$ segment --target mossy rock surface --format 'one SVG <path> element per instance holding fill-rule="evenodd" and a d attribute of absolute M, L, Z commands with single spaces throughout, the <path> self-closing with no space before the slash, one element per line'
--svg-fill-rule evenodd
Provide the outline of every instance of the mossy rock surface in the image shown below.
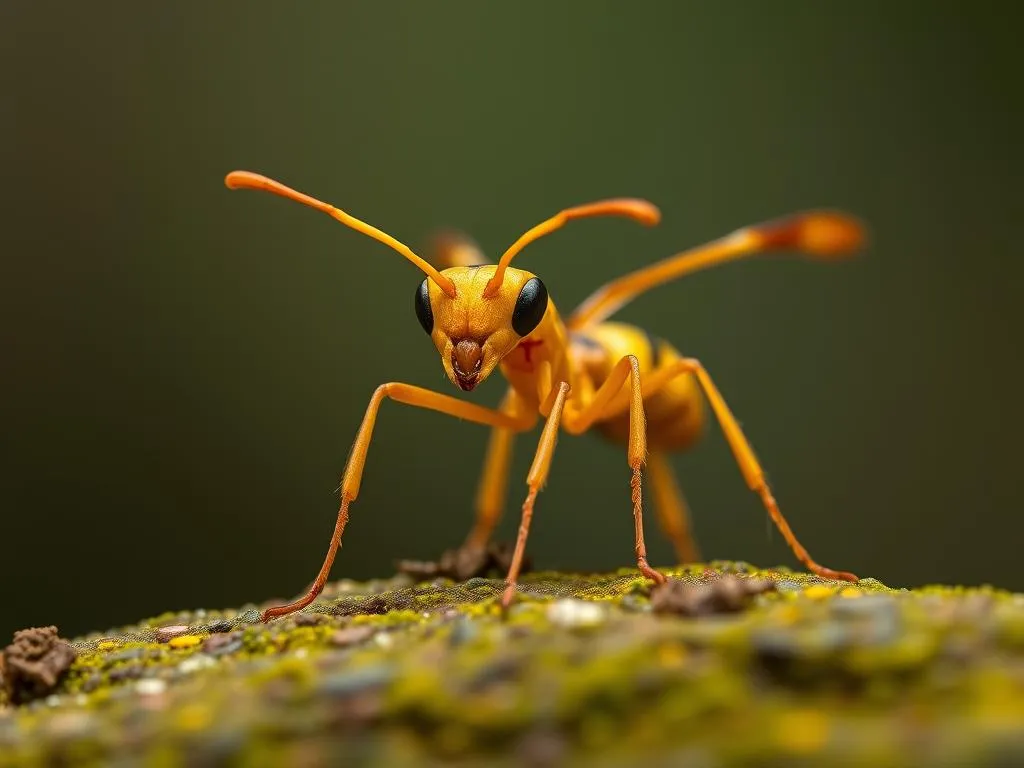
<path fill-rule="evenodd" d="M 366 584 L 336 582 L 305 612 L 260 625 L 257 608 L 162 615 L 125 628 L 74 639 L 78 656 L 54 692 L 24 704 L 0 706 L 0 764 L 191 765 L 694 765 L 856 765 L 971 766 L 1024 764 L 1024 596 L 987 588 L 892 589 L 868 578 L 853 586 L 783 569 L 759 570 L 745 564 L 717 563 L 665 571 L 684 581 L 712 583 L 724 573 L 774 580 L 777 590 L 754 596 L 743 611 L 694 618 L 652 612 L 646 582 L 633 570 L 594 576 L 540 573 L 525 577 L 521 597 L 506 617 L 499 608 L 501 580 L 412 584 L 408 577 Z"/>

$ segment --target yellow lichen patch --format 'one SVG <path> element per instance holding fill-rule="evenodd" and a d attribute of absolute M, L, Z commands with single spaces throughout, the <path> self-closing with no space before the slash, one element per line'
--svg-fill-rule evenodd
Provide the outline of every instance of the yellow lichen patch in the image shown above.
<path fill-rule="evenodd" d="M 830 728 L 829 718 L 821 712 L 813 709 L 801 709 L 782 714 L 779 718 L 776 732 L 779 745 L 788 751 L 798 754 L 812 754 L 821 750 L 828 740 Z"/>
<path fill-rule="evenodd" d="M 1018 610 L 1012 611 L 1003 605 L 995 612 L 998 619 L 997 632 L 1000 638 L 1008 645 L 1019 648 L 1024 646 L 1024 615 Z"/>
<path fill-rule="evenodd" d="M 197 635 L 182 635 L 168 640 L 168 644 L 171 648 L 178 649 L 185 649 L 194 647 L 200 644 L 203 638 Z"/>
<path fill-rule="evenodd" d="M 580 728 L 580 738 L 585 747 L 590 750 L 596 751 L 606 747 L 613 741 L 620 727 L 620 723 L 610 715 L 600 711 L 596 711 L 583 719 Z"/>
<path fill-rule="evenodd" d="M 313 684 L 316 678 L 316 671 L 307 659 L 292 656 L 283 658 L 274 665 L 256 671 L 248 678 L 248 684 L 258 688 L 277 681 L 291 682 L 300 688 L 305 688 Z"/>
<path fill-rule="evenodd" d="M 910 672 L 921 669 L 935 656 L 940 647 L 938 638 L 928 633 L 906 630 L 896 639 L 890 643 L 882 645 L 868 645 L 852 649 L 846 654 L 846 662 L 849 668 L 867 677 L 873 675 L 884 683 L 886 673 Z"/>
<path fill-rule="evenodd" d="M 833 596 L 835 592 L 834 588 L 830 586 L 817 584 L 819 585 L 813 585 L 803 590 L 803 595 L 809 598 L 817 600 L 824 599 Z"/>
<path fill-rule="evenodd" d="M 839 592 L 839 595 L 844 598 L 857 598 L 862 597 L 864 593 L 859 589 L 855 587 L 846 587 Z"/>
<path fill-rule="evenodd" d="M 661 645 L 658 649 L 657 657 L 662 666 L 669 668 L 676 668 L 680 667 L 685 663 L 686 657 L 686 650 L 681 644 L 675 643 Z"/>
<path fill-rule="evenodd" d="M 176 713 L 175 723 L 180 730 L 191 732 L 200 732 L 209 727 L 214 719 L 215 713 L 211 707 L 203 703 L 195 702 L 184 706 Z"/>
<path fill-rule="evenodd" d="M 798 623 L 803 618 L 804 614 L 803 610 L 797 605 L 791 603 L 782 605 L 772 613 L 772 617 L 783 624 L 790 625 Z"/>
<path fill-rule="evenodd" d="M 437 745 L 443 754 L 450 756 L 457 756 L 469 751 L 473 743 L 471 734 L 467 728 L 458 723 L 450 723 L 440 728 L 436 735 Z"/>
<path fill-rule="evenodd" d="M 112 650 L 120 647 L 120 643 L 116 641 L 112 640 L 103 640 L 96 645 L 97 650 L 103 652 Z"/>

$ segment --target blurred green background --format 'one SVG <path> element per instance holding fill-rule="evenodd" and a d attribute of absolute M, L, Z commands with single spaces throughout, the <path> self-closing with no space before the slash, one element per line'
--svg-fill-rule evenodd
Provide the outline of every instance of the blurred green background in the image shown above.
<path fill-rule="evenodd" d="M 732 265 L 659 289 L 621 312 L 704 361 L 746 429 L 798 536 L 821 562 L 900 586 L 940 581 L 1024 587 L 1019 561 L 1021 400 L 1021 56 L 1011 8 L 995 4 L 747 2 L 582 3 L 7 3 L 0 9 L 2 206 L 3 497 L 0 638 L 25 625 L 57 623 L 65 634 L 102 628 L 175 608 L 229 606 L 299 592 L 318 569 L 333 524 L 340 473 L 371 391 L 384 380 L 410 381 L 455 394 L 413 314 L 413 292 L 423 275 L 395 254 L 307 209 L 264 195 L 226 191 L 222 176 L 236 167 L 260 171 L 342 206 L 416 247 L 441 225 L 465 228 L 492 254 L 562 207 L 608 196 L 643 195 L 663 207 L 663 224 L 652 231 L 619 221 L 581 222 L 531 247 L 518 264 L 540 273 L 564 313 L 611 277 L 749 223 L 807 207 L 845 207 L 871 224 L 872 246 L 860 259 L 831 267 L 785 258 Z M 480 427 L 391 404 L 383 412 L 334 578 L 387 575 L 396 557 L 432 557 L 466 535 L 486 432 Z M 606 570 L 633 563 L 627 468 L 622 450 L 589 437 L 562 440 L 533 528 L 531 551 L 540 566 Z M 716 427 L 696 451 L 676 459 L 705 556 L 794 565 L 792 557 L 745 486 Z M 508 503 L 518 509 L 535 438 L 520 440 Z M 468 398 L 496 404 L 503 386 L 496 377 Z M 671 551 L 649 524 L 653 562 L 668 564 Z"/>

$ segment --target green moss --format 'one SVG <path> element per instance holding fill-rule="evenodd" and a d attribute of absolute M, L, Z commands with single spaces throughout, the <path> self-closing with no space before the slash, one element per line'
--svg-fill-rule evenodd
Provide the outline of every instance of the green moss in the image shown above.
<path fill-rule="evenodd" d="M 774 579 L 778 590 L 755 597 L 746 612 L 695 619 L 651 613 L 646 583 L 631 569 L 596 576 L 537 572 L 524 579 L 521 597 L 505 616 L 498 603 L 503 585 L 499 580 L 413 584 L 407 579 L 330 585 L 322 600 L 300 614 L 265 625 L 257 622 L 258 610 L 167 613 L 105 635 L 95 633 L 73 641 L 80 655 L 52 698 L 0 711 L 0 766 L 54 762 L 106 764 L 120 758 L 167 766 L 219 761 L 229 755 L 243 763 L 308 763 L 319 758 L 395 766 L 432 760 L 629 765 L 654 757 L 729 765 L 777 762 L 842 765 L 876 761 L 980 765 L 1024 758 L 1024 690 L 1018 672 L 1024 657 L 1024 597 L 996 589 L 931 586 L 912 591 L 893 589 L 871 579 L 852 586 L 782 569 L 759 570 L 740 562 L 672 570 L 677 578 L 699 583 L 726 573 Z M 161 642 L 156 630 L 167 625 L 187 625 L 175 643 Z"/>

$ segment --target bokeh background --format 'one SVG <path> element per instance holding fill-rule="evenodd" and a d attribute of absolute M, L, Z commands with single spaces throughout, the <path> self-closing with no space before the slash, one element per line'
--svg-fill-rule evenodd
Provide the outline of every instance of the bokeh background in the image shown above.
<path fill-rule="evenodd" d="M 663 207 L 663 225 L 651 231 L 618 220 L 579 223 L 531 247 L 518 264 L 540 273 L 564 312 L 611 277 L 755 221 L 807 207 L 845 207 L 871 224 L 872 246 L 857 260 L 829 267 L 789 257 L 732 265 L 656 290 L 620 313 L 703 360 L 746 428 L 797 534 L 820 561 L 898 586 L 942 581 L 1021 588 L 1021 453 L 1021 104 L 1019 34 L 1001 3 L 548 2 L 519 3 L 4 3 L 0 9 L 1 155 L 2 523 L 0 527 L 0 638 L 25 625 L 56 623 L 69 635 L 188 606 L 230 606 L 297 593 L 316 573 L 333 524 L 339 476 L 368 398 L 378 383 L 399 379 L 454 392 L 414 317 L 412 297 L 422 275 L 392 252 L 306 209 L 266 195 L 227 192 L 221 179 L 232 168 L 256 169 L 337 204 L 417 247 L 439 226 L 463 227 L 492 255 L 561 207 L 608 196 L 643 195 Z M 386 404 L 334 578 L 387 575 L 398 557 L 428 558 L 461 541 L 469 525 L 486 431 L 434 414 Z M 533 528 L 530 550 L 540 566 L 607 570 L 633 562 L 628 474 L 622 450 L 587 437 L 562 440 Z M 696 451 L 676 459 L 706 556 L 795 564 L 744 484 L 716 427 Z M 508 505 L 517 510 L 535 438 L 520 440 Z M 468 398 L 496 404 L 503 385 L 495 378 Z M 670 549 L 650 526 L 654 563 L 670 562 Z"/>

